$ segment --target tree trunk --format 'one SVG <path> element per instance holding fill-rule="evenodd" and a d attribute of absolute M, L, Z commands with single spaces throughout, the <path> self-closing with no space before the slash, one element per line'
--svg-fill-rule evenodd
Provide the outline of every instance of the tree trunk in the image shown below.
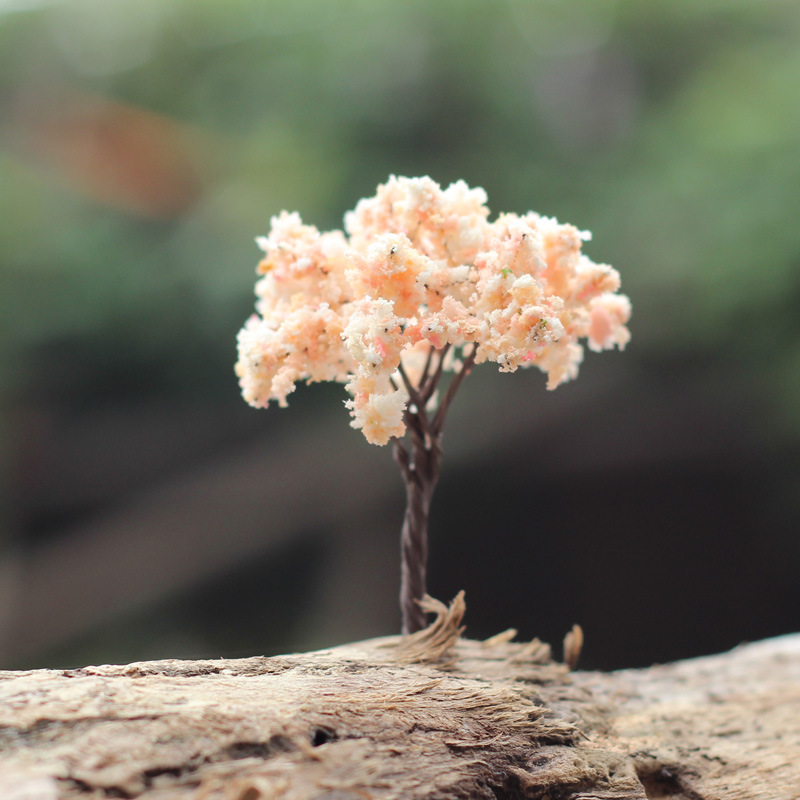
<path fill-rule="evenodd" d="M 742 647 L 727 654 L 645 669 L 605 674 L 574 672 L 551 659 L 547 644 L 511 642 L 513 631 L 480 643 L 459 638 L 464 601 L 459 595 L 449 609 L 429 601 L 438 618 L 431 626 L 412 636 L 383 638 L 310 654 L 209 661 L 160 661 L 59 671 L 0 672 L 0 799 L 121 798 L 221 800 L 403 798 L 548 798 L 552 800 L 643 800 L 650 797 L 677 800 L 796 800 L 800 795 L 800 634 Z M 574 658 L 577 636 L 567 648 Z"/>
<path fill-rule="evenodd" d="M 425 628 L 426 614 L 420 603 L 427 592 L 428 529 L 430 506 L 439 476 L 441 461 L 440 437 L 428 442 L 421 436 L 414 439 L 410 464 L 403 471 L 406 493 L 406 508 L 401 533 L 401 581 L 400 604 L 402 615 L 402 633 L 407 634 L 415 633 Z"/>

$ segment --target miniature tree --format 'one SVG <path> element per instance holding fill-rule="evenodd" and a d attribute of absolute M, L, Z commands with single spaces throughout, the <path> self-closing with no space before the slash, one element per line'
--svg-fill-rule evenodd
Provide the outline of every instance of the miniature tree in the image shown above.
<path fill-rule="evenodd" d="M 346 385 L 353 425 L 374 445 L 392 443 L 408 494 L 401 536 L 403 633 L 422 629 L 426 617 L 419 603 L 426 591 L 428 509 L 440 473 L 442 429 L 454 394 L 474 365 L 493 360 L 504 373 L 533 365 L 548 374 L 548 390 L 576 376 L 583 357 L 582 338 L 594 351 L 626 346 L 631 303 L 619 293 L 619 274 L 610 266 L 594 263 L 580 251 L 588 233 L 531 212 L 523 216 L 503 214 L 490 223 L 485 191 L 458 181 L 444 190 L 429 177 L 411 179 L 391 176 L 372 198 L 362 200 L 345 217 L 345 231 L 322 232 L 301 222 L 299 214 L 283 212 L 272 219 L 269 236 L 256 239 L 265 256 L 258 266 L 257 311 L 239 332 L 236 370 L 245 400 L 255 407 L 266 407 L 272 399 L 284 408 L 296 382 L 339 381 Z M 446 387 L 442 383 L 444 373 L 454 373 Z"/>

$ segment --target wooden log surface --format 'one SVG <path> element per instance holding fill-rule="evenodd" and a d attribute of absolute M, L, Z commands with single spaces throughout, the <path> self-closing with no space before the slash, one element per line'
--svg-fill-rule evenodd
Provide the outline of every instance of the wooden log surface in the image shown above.
<path fill-rule="evenodd" d="M 645 669 L 603 673 L 573 671 L 551 659 L 549 647 L 537 641 L 516 644 L 510 631 L 481 643 L 462 638 L 463 596 L 447 607 L 430 600 L 437 617 L 432 626 L 410 637 L 389 637 L 307 654 L 227 660 L 187 661 L 170 660 L 67 670 L 0 672 L 0 799 L 5 800 L 49 800 L 117 797 L 150 800 L 206 800 L 452 798 L 583 800 L 746 800 L 798 800 L 800 796 L 800 634 L 741 647 L 729 653 Z M 575 631 L 566 649 L 572 661 L 580 645 Z"/>

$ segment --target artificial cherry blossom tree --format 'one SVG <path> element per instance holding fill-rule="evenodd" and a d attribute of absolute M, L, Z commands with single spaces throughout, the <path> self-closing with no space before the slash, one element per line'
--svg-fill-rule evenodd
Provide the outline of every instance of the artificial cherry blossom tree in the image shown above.
<path fill-rule="evenodd" d="M 345 384 L 352 424 L 374 445 L 391 443 L 406 485 L 407 505 L 401 534 L 403 632 L 410 633 L 424 627 L 425 615 L 418 602 L 425 594 L 429 505 L 440 473 L 442 429 L 453 396 L 473 366 L 491 360 L 505 373 L 533 365 L 548 374 L 548 390 L 576 376 L 584 353 L 581 339 L 594 351 L 626 346 L 630 301 L 618 292 L 621 279 L 613 268 L 593 262 L 580 251 L 589 233 L 532 212 L 523 215 L 505 214 L 490 222 L 485 192 L 459 181 L 444 190 L 430 178 L 391 177 L 372 198 L 362 200 L 345 217 L 344 231 L 323 232 L 302 223 L 299 214 L 283 212 L 272 220 L 269 236 L 256 239 L 265 256 L 258 266 L 257 311 L 239 332 L 236 370 L 245 400 L 255 407 L 266 407 L 272 399 L 284 407 L 297 382 L 337 381 Z"/>

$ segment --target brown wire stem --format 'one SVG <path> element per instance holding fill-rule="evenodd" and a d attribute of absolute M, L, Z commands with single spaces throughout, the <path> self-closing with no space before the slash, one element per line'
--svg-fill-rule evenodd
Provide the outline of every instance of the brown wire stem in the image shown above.
<path fill-rule="evenodd" d="M 477 345 L 473 345 L 461 368 L 453 378 L 437 413 L 432 421 L 428 416 L 425 406 L 436 389 L 443 371 L 445 358 L 450 345 L 435 353 L 438 360 L 434 372 L 429 371 L 433 363 L 434 347 L 430 352 L 418 386 L 413 385 L 401 363 L 398 371 L 411 400 L 404 416 L 408 435 L 408 443 L 397 437 L 392 439 L 394 458 L 400 468 L 406 488 L 407 501 L 401 534 L 401 590 L 400 595 L 404 634 L 413 633 L 425 627 L 425 615 L 420 602 L 427 592 L 426 576 L 428 549 L 428 522 L 431 499 L 439 477 L 442 457 L 441 438 L 445 416 L 455 394 L 474 364 Z"/>

